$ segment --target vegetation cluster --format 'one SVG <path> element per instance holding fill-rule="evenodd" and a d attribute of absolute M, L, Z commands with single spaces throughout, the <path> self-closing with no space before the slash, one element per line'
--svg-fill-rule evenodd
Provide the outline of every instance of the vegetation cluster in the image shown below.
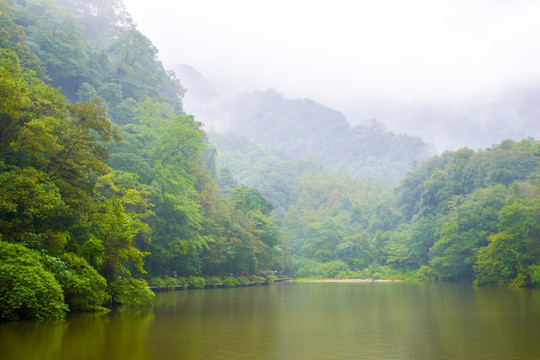
<path fill-rule="evenodd" d="M 182 111 L 183 88 L 172 73 L 165 70 L 152 43 L 140 33 L 119 0 L 0 0 L 0 320 L 60 319 L 69 311 L 100 311 L 117 303 L 126 306 L 151 306 L 154 295 L 148 285 L 167 288 L 181 285 L 196 288 L 245 285 L 265 281 L 257 276 L 263 269 L 285 269 L 286 274 L 301 277 L 331 277 L 416 278 L 424 280 L 467 281 L 479 285 L 538 286 L 540 279 L 540 145 L 536 140 L 505 141 L 486 150 L 474 151 L 466 148 L 434 157 L 413 168 L 396 186 L 395 174 L 401 173 L 411 154 L 422 154 L 425 147 L 418 139 L 392 135 L 371 124 L 375 138 L 357 135 L 364 130 L 345 128 L 338 114 L 308 101 L 293 104 L 270 92 L 271 103 L 257 98 L 249 104 L 263 103 L 266 110 L 247 108 L 239 123 L 247 129 L 243 136 L 211 134 L 220 152 L 211 144 L 199 121 Z M 318 121 L 317 137 L 290 143 L 283 133 L 300 115 L 320 119 L 335 116 L 336 122 Z M 323 135 L 329 131 L 354 150 L 340 167 L 331 167 L 337 155 Z M 399 168 L 391 178 L 370 175 L 395 166 Z M 377 158 L 368 152 L 381 145 L 386 155 Z M 249 125 L 264 117 L 265 129 Z M 267 124 L 275 118 L 277 133 Z M 294 157 L 287 152 L 310 155 Z M 244 272 L 247 276 L 226 276 Z"/>
<path fill-rule="evenodd" d="M 0 0 L 0 231 L 3 256 L 1 286 L 2 319 L 59 318 L 67 311 L 90 311 L 114 304 L 143 305 L 152 304 L 153 294 L 143 279 L 175 272 L 182 276 L 214 276 L 238 273 L 254 274 L 265 268 L 282 268 L 283 251 L 279 248 L 278 229 L 271 219 L 272 205 L 256 190 L 239 186 L 227 196 L 220 193 L 216 179 L 215 150 L 209 145 L 200 123 L 182 111 L 181 97 L 184 90 L 172 73 L 166 71 L 157 57 L 157 49 L 137 29 L 119 0 L 71 1 L 30 0 L 25 2 Z"/>

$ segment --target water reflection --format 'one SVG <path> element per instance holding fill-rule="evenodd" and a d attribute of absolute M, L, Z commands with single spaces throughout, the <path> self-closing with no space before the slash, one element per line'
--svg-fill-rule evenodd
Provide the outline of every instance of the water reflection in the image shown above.
<path fill-rule="evenodd" d="M 75 315 L 63 321 L 44 323 L 0 323 L 0 346 L 2 358 L 11 359 L 170 359 L 317 359 L 528 359 L 537 358 L 540 353 L 540 291 L 527 289 L 476 288 L 468 285 L 385 283 L 339 284 L 304 283 L 251 288 L 204 290 L 162 293 L 157 295 L 154 310 L 140 312 L 126 311 L 97 315 Z"/>
<path fill-rule="evenodd" d="M 11 323 L 0 324 L 0 347 L 3 353 L 2 358 L 9 359 L 109 359 L 114 358 L 141 359 L 149 359 L 146 338 L 149 323 L 155 318 L 152 309 L 147 309 L 143 311 L 114 311 L 102 314 L 78 314 L 70 316 L 65 320 L 39 323 L 33 322 Z"/>

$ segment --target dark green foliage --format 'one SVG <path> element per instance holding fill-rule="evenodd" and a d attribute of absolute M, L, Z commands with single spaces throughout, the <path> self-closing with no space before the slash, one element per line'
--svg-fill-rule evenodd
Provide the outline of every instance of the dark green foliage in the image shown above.
<path fill-rule="evenodd" d="M 18 244 L 10 244 L 0 240 L 0 319 L 7 320 L 23 320 L 32 319 L 43 320 L 62 319 L 68 308 L 64 301 L 64 295 L 60 286 L 52 273 L 46 270 L 41 263 L 39 254 Z"/>
<path fill-rule="evenodd" d="M 72 253 L 63 253 L 60 258 L 65 264 L 65 268 L 60 271 L 54 273 L 64 292 L 65 301 L 71 312 L 101 310 L 104 306 L 108 304 L 110 298 L 106 291 L 107 283 L 104 277 L 102 276 L 82 258 Z"/>
<path fill-rule="evenodd" d="M 112 298 L 112 303 L 130 307 L 141 307 L 152 306 L 155 295 L 149 288 L 147 283 L 143 280 L 130 278 L 119 278 L 109 283 L 108 287 L 108 291 Z"/>

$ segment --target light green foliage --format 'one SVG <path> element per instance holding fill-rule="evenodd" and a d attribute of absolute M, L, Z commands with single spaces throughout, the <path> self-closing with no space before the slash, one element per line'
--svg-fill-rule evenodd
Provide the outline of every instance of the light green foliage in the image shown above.
<path fill-rule="evenodd" d="M 125 213 L 121 200 L 117 198 L 112 198 L 105 201 L 98 206 L 95 212 L 90 215 L 94 228 L 92 232 L 97 241 L 94 241 L 99 249 L 99 245 L 103 246 L 104 252 L 103 262 L 100 268 L 101 273 L 110 281 L 118 275 L 129 276 L 130 272 L 128 267 L 132 264 L 139 273 L 145 273 L 143 266 L 143 258 L 148 254 L 141 251 L 134 246 L 133 239 L 145 226 L 133 215 Z"/>
<path fill-rule="evenodd" d="M 204 278 L 202 277 L 192 276 L 187 279 L 189 284 L 189 287 L 192 289 L 201 289 L 205 288 L 206 284 L 206 282 Z"/>
<path fill-rule="evenodd" d="M 430 281 L 434 280 L 434 276 L 433 271 L 429 266 L 423 265 L 418 269 L 416 276 L 419 279 L 425 281 Z"/>
<path fill-rule="evenodd" d="M 14 242 L 32 241 L 31 247 L 39 249 L 46 249 L 54 253 L 63 248 L 65 239 L 60 232 L 51 226 L 57 218 L 65 213 L 66 208 L 58 189 L 45 173 L 32 168 L 23 169 L 4 166 L 0 162 L 0 226 L 5 241 Z M 32 240 L 28 237 L 32 234 Z"/>
<path fill-rule="evenodd" d="M 347 273 L 351 270 L 346 263 L 340 260 L 332 261 L 324 263 L 301 257 L 293 257 L 293 261 L 292 265 L 295 270 L 295 276 L 302 278 L 334 278 L 340 274 Z"/>
<path fill-rule="evenodd" d="M 226 277 L 223 281 L 223 285 L 227 287 L 233 287 L 237 286 L 237 278 L 230 276 L 232 277 Z"/>
<path fill-rule="evenodd" d="M 38 253 L 18 244 L 10 244 L 0 240 L 0 318 L 6 320 L 23 320 L 30 319 L 47 320 L 63 318 L 68 308 L 64 303 L 64 295 L 60 286 L 52 273 L 46 270 L 41 263 Z"/>
<path fill-rule="evenodd" d="M 535 286 L 536 287 L 540 286 L 540 264 L 535 264 L 537 265 L 533 265 L 529 266 L 529 269 L 531 273 L 531 286 Z"/>
<path fill-rule="evenodd" d="M 250 285 L 250 281 L 248 277 L 244 276 L 239 276 L 241 277 L 237 277 L 236 280 L 238 286 L 246 286 Z"/>
<path fill-rule="evenodd" d="M 476 274 L 475 283 L 479 285 L 512 285 L 518 287 L 532 285 L 537 281 L 534 277 L 533 273 L 539 261 L 538 256 L 540 252 L 540 226 L 538 220 L 540 212 L 540 203 L 537 197 L 533 200 L 520 198 L 510 200 L 499 213 L 499 232 L 490 236 L 488 246 L 480 249 L 474 269 Z"/>
<path fill-rule="evenodd" d="M 109 283 L 108 291 L 112 298 L 113 303 L 131 307 L 145 307 L 152 306 L 155 295 L 149 288 L 147 283 L 143 280 L 131 278 L 118 278 Z"/>
<path fill-rule="evenodd" d="M 452 213 L 450 219 L 443 224 L 440 230 L 441 237 L 434 245 L 431 251 L 430 266 L 441 280 L 473 280 L 473 265 L 476 259 L 476 253 L 481 247 L 486 246 L 488 237 L 497 231 L 498 214 L 504 205 L 506 190 L 504 186 L 499 185 L 485 189 L 478 189 L 466 198 Z"/>
<path fill-rule="evenodd" d="M 293 195 L 294 203 L 289 209 L 285 222 L 287 233 L 291 239 L 291 253 L 314 258 L 323 262 L 341 259 L 347 262 L 351 268 L 365 266 L 373 260 L 374 248 L 366 231 L 372 214 L 380 199 L 385 187 L 379 184 L 361 181 L 345 175 L 335 177 L 319 172 L 305 174 L 297 179 Z"/>
<path fill-rule="evenodd" d="M 167 282 L 161 277 L 152 277 L 148 282 L 149 286 L 158 288 L 163 289 L 163 288 L 167 288 L 168 286 Z"/>
<path fill-rule="evenodd" d="M 249 280 L 257 285 L 259 285 L 263 284 L 266 280 L 264 277 L 260 276 L 251 276 L 250 275 Z"/>
<path fill-rule="evenodd" d="M 217 287 L 223 285 L 223 281 L 220 279 L 216 277 L 212 277 L 206 280 L 206 286 L 211 287 Z"/>

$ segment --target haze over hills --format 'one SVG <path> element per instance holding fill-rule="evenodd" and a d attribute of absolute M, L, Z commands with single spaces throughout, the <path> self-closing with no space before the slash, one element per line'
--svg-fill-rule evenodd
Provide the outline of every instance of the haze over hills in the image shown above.
<path fill-rule="evenodd" d="M 526 137 L 540 138 L 540 102 L 536 100 L 540 94 L 540 85 L 534 82 L 507 86 L 503 91 L 465 100 L 441 101 L 418 101 L 409 103 L 388 97 L 379 97 L 353 96 L 336 102 L 338 107 L 334 107 L 352 127 L 375 121 L 383 124 L 391 132 L 419 137 L 425 142 L 433 146 L 432 152 L 441 153 L 446 150 L 456 150 L 463 147 L 474 149 L 484 149 L 508 139 L 517 141 Z M 185 64 L 179 64 L 172 66 L 187 90 L 184 99 L 184 104 L 187 111 L 194 114 L 205 124 L 207 129 L 222 132 L 231 130 L 233 125 L 231 105 L 236 94 L 217 91 L 195 68 Z"/>
<path fill-rule="evenodd" d="M 340 110 L 348 115 L 348 120 L 353 124 L 359 123 L 364 119 L 373 117 L 385 123 L 393 132 L 405 132 L 411 135 L 420 137 L 425 141 L 435 145 L 439 153 L 445 150 L 456 150 L 462 147 L 468 147 L 474 149 L 485 149 L 506 139 L 517 141 L 524 138 L 531 137 L 536 139 L 540 137 L 540 104 L 538 100 L 540 95 L 540 83 L 522 83 L 506 87 L 497 94 L 491 94 L 466 100 L 440 101 L 436 102 L 430 101 L 407 103 L 388 98 L 374 98 L 360 97 L 356 99 L 343 100 L 339 105 Z"/>
<path fill-rule="evenodd" d="M 384 124 L 375 120 L 369 120 L 351 127 L 342 113 L 309 99 L 286 99 L 282 94 L 275 90 L 245 92 L 223 97 L 192 67 L 181 65 L 175 69 L 188 90 L 187 95 L 192 88 L 193 97 L 186 96 L 186 111 L 191 112 L 210 129 L 220 133 L 231 132 L 244 137 L 265 151 L 287 159 L 306 161 L 334 172 L 344 171 L 360 178 L 391 179 L 397 181 L 416 164 L 420 163 L 434 154 L 434 150 L 419 138 L 402 134 L 397 135 L 387 130 Z M 233 149 L 218 146 L 219 153 L 222 154 Z"/>

